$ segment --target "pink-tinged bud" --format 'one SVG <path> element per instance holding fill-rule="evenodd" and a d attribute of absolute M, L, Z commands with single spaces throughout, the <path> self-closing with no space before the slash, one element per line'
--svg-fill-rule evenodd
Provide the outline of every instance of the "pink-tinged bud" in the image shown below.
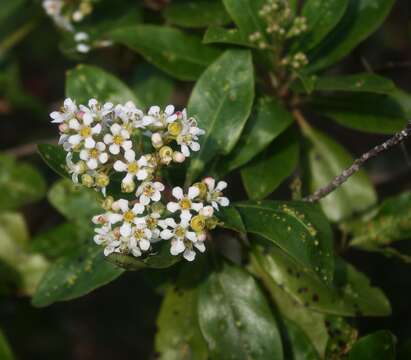
<path fill-rule="evenodd" d="M 209 188 L 213 188 L 215 183 L 215 180 L 211 177 L 207 177 L 203 179 L 202 182 L 204 182 Z"/>
<path fill-rule="evenodd" d="M 179 120 L 180 119 L 181 119 L 183 114 L 182 113 L 181 111 L 177 111 L 175 114 Z"/>
<path fill-rule="evenodd" d="M 173 161 L 177 163 L 181 163 L 185 161 L 186 157 L 180 152 L 176 151 L 173 154 Z"/>
<path fill-rule="evenodd" d="M 78 111 L 76 114 L 77 119 L 79 120 L 83 120 L 83 118 L 85 114 L 85 112 L 83 111 Z"/>
<path fill-rule="evenodd" d="M 201 214 L 206 217 L 211 217 L 213 215 L 214 211 L 213 207 L 211 206 L 206 206 L 202 209 L 201 210 Z"/>
<path fill-rule="evenodd" d="M 69 129 L 67 124 L 63 123 L 61 123 L 58 127 L 58 128 L 60 132 L 60 133 L 64 133 L 68 131 Z"/>
<path fill-rule="evenodd" d="M 198 239 L 198 241 L 205 241 L 206 239 L 206 234 L 207 233 L 203 232 L 201 233 L 200 233 L 197 235 Z"/>

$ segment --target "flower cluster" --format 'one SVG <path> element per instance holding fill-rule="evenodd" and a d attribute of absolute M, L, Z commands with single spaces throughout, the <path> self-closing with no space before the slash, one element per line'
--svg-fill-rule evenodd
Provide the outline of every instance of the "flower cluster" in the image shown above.
<path fill-rule="evenodd" d="M 164 240 L 171 241 L 170 251 L 172 255 L 182 254 L 185 259 L 193 261 L 197 250 L 203 253 L 207 231 L 213 229 L 218 223 L 215 213 L 222 206 L 229 206 L 229 200 L 221 193 L 228 185 L 222 181 L 215 184 L 215 179 L 207 178 L 189 187 L 186 193 L 179 187 L 172 188 L 162 180 L 161 169 L 173 163 L 182 163 L 194 152 L 200 150 L 199 137 L 205 133 L 199 128 L 195 119 L 188 117 L 186 111 L 175 111 L 174 106 L 168 105 L 163 111 L 157 106 L 152 106 L 146 114 L 131 102 L 124 104 L 100 103 L 94 99 L 88 100 L 88 105 L 78 105 L 70 99 L 66 99 L 62 108 L 50 114 L 53 123 L 58 124 L 60 132 L 60 143 L 67 153 L 66 160 L 67 170 L 71 174 L 73 182 L 99 190 L 106 196 L 107 188 L 117 176 L 121 176 L 121 191 L 127 193 L 134 193 L 134 200 L 106 198 L 103 205 L 106 212 L 93 218 L 93 222 L 98 225 L 94 239 L 96 243 L 104 246 L 104 253 L 108 255 L 114 252 L 140 257 L 152 251 L 152 244 Z"/>
<path fill-rule="evenodd" d="M 251 42 L 256 44 L 261 49 L 271 50 L 278 53 L 282 48 L 283 43 L 289 39 L 299 37 L 308 30 L 307 21 L 305 17 L 298 16 L 294 16 L 289 4 L 287 0 L 267 0 L 266 2 L 260 10 L 259 14 L 263 19 L 266 24 L 265 34 L 258 31 L 249 35 L 249 39 Z M 288 66 L 294 69 L 297 69 L 307 64 L 307 59 L 304 53 L 298 53 L 290 57 L 286 57 L 279 62 L 279 65 Z"/>

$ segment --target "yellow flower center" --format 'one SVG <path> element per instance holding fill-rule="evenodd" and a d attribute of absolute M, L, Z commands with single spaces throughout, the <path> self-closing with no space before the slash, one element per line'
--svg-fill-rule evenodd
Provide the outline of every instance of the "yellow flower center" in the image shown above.
<path fill-rule="evenodd" d="M 188 198 L 184 198 L 180 200 L 179 204 L 181 208 L 181 209 L 186 210 L 190 209 L 191 207 L 191 202 Z"/>
<path fill-rule="evenodd" d="M 90 136 L 92 132 L 92 129 L 89 127 L 86 126 L 82 128 L 79 133 L 83 138 L 86 138 Z"/>
<path fill-rule="evenodd" d="M 189 135 L 184 135 L 183 138 L 183 142 L 187 144 L 188 144 L 192 142 L 192 136 L 188 134 Z"/>
<path fill-rule="evenodd" d="M 204 216 L 200 215 L 195 215 L 191 220 L 190 224 L 192 228 L 195 232 L 201 232 L 205 229 L 206 225 L 206 220 Z"/>
<path fill-rule="evenodd" d="M 143 192 L 145 196 L 150 197 L 155 193 L 155 190 L 152 185 L 149 184 L 144 187 L 144 191 Z"/>
<path fill-rule="evenodd" d="M 156 219 L 152 217 L 148 217 L 146 220 L 147 227 L 150 229 L 155 229 L 157 225 L 158 222 L 157 219 Z"/>
<path fill-rule="evenodd" d="M 172 157 L 173 151 L 169 146 L 164 146 L 160 149 L 159 154 L 161 159 Z"/>
<path fill-rule="evenodd" d="M 137 163 L 138 162 L 133 162 L 128 165 L 128 172 L 134 174 L 138 172 L 139 171 L 139 167 Z"/>
<path fill-rule="evenodd" d="M 135 218 L 135 214 L 130 210 L 126 212 L 125 212 L 123 216 L 124 220 L 127 222 L 132 222 L 134 219 Z"/>
<path fill-rule="evenodd" d="M 90 153 L 90 157 L 95 159 L 98 158 L 99 154 L 99 151 L 96 149 L 92 149 L 91 151 L 90 149 L 89 155 Z"/>
<path fill-rule="evenodd" d="M 144 230 L 142 229 L 136 229 L 134 232 L 134 236 L 136 239 L 140 239 L 144 238 Z"/>
<path fill-rule="evenodd" d="M 114 144 L 119 145 L 121 145 L 122 144 L 124 140 L 122 136 L 120 135 L 115 135 L 113 138 L 113 140 Z"/>
<path fill-rule="evenodd" d="M 182 124 L 180 122 L 176 121 L 174 122 L 169 124 L 168 127 L 168 131 L 172 136 L 176 136 L 180 134 L 182 129 Z"/>
<path fill-rule="evenodd" d="M 186 231 L 183 227 L 180 226 L 176 227 L 176 228 L 174 232 L 177 237 L 182 238 L 185 236 Z"/>

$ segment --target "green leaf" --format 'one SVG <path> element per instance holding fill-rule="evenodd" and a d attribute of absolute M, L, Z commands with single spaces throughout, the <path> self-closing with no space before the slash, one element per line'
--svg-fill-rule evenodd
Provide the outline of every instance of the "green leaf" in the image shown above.
<path fill-rule="evenodd" d="M 227 155 L 233 149 L 239 138 L 247 119 L 250 114 L 254 97 L 254 73 L 250 51 L 245 50 L 228 50 L 212 64 L 207 69 L 195 85 L 188 104 L 188 113 L 198 119 L 199 127 L 205 130 L 206 134 L 200 137 L 201 150 L 194 154 L 188 170 L 187 181 L 190 182 L 199 176 L 206 164 L 210 162 L 216 155 Z"/>
<path fill-rule="evenodd" d="M 391 93 L 386 95 L 366 93 L 356 94 L 352 93 L 342 94 L 324 97 L 318 96 L 310 100 L 309 105 L 315 111 L 334 120 L 340 124 L 349 128 L 362 131 L 385 134 L 390 134 L 402 130 L 405 126 L 411 114 L 411 95 L 395 88 Z"/>
<path fill-rule="evenodd" d="M 5 360 L 13 360 L 14 358 L 13 354 L 6 338 L 2 330 L 0 328 L 0 359 Z"/>
<path fill-rule="evenodd" d="M 266 25 L 263 19 L 259 14 L 259 12 L 266 2 L 265 0 L 222 0 L 225 6 L 227 11 L 238 27 L 243 35 L 248 39 L 249 35 L 258 31 L 264 36 L 266 33 Z"/>
<path fill-rule="evenodd" d="M 254 255 L 251 259 L 250 269 L 254 275 L 260 279 L 270 294 L 273 301 L 276 307 L 283 319 L 290 320 L 297 324 L 304 333 L 310 340 L 322 358 L 325 352 L 327 343 L 329 337 L 325 323 L 325 315 L 311 310 L 299 304 L 280 287 L 261 266 L 256 260 Z"/>
<path fill-rule="evenodd" d="M 50 168 L 58 174 L 63 177 L 69 177 L 66 166 L 66 156 L 67 154 L 61 146 L 59 146 L 48 144 L 38 144 L 38 151 L 45 162 Z"/>
<path fill-rule="evenodd" d="M 271 281 L 282 288 L 295 302 L 309 309 L 323 313 L 344 316 L 384 316 L 390 314 L 390 306 L 388 300 L 380 289 L 371 286 L 366 276 L 356 270 L 350 265 L 340 260 L 337 261 L 334 279 L 334 284 L 328 285 L 325 284 L 306 270 L 289 256 L 276 247 L 271 246 L 267 249 L 254 248 L 253 253 L 255 260 Z"/>
<path fill-rule="evenodd" d="M 203 43 L 208 44 L 229 44 L 255 48 L 255 44 L 252 44 L 249 40 L 247 36 L 246 36 L 236 28 L 226 29 L 221 27 L 213 26 L 208 28 L 205 34 L 204 33 Z"/>
<path fill-rule="evenodd" d="M 27 204 L 40 200 L 45 195 L 46 185 L 42 175 L 32 166 L 26 163 L 18 162 L 12 157 L 0 154 L 0 190 L 0 210 L 6 210 L 15 209 Z"/>
<path fill-rule="evenodd" d="M 277 139 L 260 155 L 244 167 L 241 171 L 242 180 L 246 191 L 249 198 L 253 200 L 258 200 L 263 199 L 273 192 L 282 182 L 294 172 L 298 163 L 299 155 L 299 143 L 297 137 L 291 132 L 286 132 Z"/>
<path fill-rule="evenodd" d="M 164 298 L 157 321 L 158 332 L 155 341 L 155 350 L 159 354 L 158 359 L 163 360 L 208 360 L 208 354 L 207 346 L 200 331 L 197 315 L 197 305 L 198 293 L 197 288 L 180 288 L 177 283 L 177 287 L 169 287 Z"/>
<path fill-rule="evenodd" d="M 73 220 L 77 220 L 82 222 L 91 224 L 91 217 L 102 212 L 102 209 L 100 205 L 101 196 L 95 191 L 82 186 L 75 185 L 69 180 L 64 179 L 56 182 L 51 188 L 48 194 L 48 198 L 51 204 L 63 215 L 68 219 Z"/>
<path fill-rule="evenodd" d="M 163 241 L 153 246 L 153 250 L 150 254 L 145 257 L 137 258 L 133 256 L 129 255 L 114 253 L 110 254 L 107 258 L 108 261 L 116 265 L 121 268 L 125 269 L 129 271 L 137 271 L 146 268 L 160 269 L 164 269 L 172 266 L 181 260 L 181 257 L 170 255 L 170 243 Z"/>
<path fill-rule="evenodd" d="M 181 0 L 183 1 L 170 3 L 165 9 L 163 13 L 166 20 L 171 23 L 182 27 L 193 28 L 201 28 L 213 25 L 224 25 L 230 22 L 230 18 L 220 0 Z"/>
<path fill-rule="evenodd" d="M 287 319 L 283 319 L 285 326 L 285 342 L 288 347 L 289 355 L 284 358 L 291 360 L 320 360 L 320 357 L 317 351 L 305 333 L 297 324 L 292 321 Z"/>
<path fill-rule="evenodd" d="M 333 30 L 342 18 L 347 8 L 349 0 L 309 0 L 304 3 L 301 15 L 306 18 L 307 22 L 308 32 L 297 38 L 297 39 L 291 48 L 296 51 L 306 52 L 319 44 L 328 34 L 332 30 Z"/>
<path fill-rule="evenodd" d="M 76 68 L 67 72 L 66 81 L 66 96 L 71 98 L 80 104 L 87 104 L 89 99 L 94 98 L 101 102 L 125 103 L 128 101 L 133 101 L 136 105 L 140 106 L 141 102 L 131 90 L 123 82 L 113 75 L 97 67 L 89 65 L 82 65 L 77 66 Z"/>
<path fill-rule="evenodd" d="M 33 307 L 44 307 L 56 302 L 74 299 L 83 296 L 96 289 L 114 280 L 122 274 L 123 270 L 107 262 L 100 247 L 92 244 L 76 248 L 74 251 L 56 261 L 46 273 L 42 279 L 32 300 Z"/>
<path fill-rule="evenodd" d="M 309 54 L 310 64 L 306 69 L 307 72 L 316 72 L 334 64 L 350 53 L 356 46 L 374 32 L 381 24 L 389 13 L 394 3 L 394 0 L 350 0 L 347 9 L 342 19 L 333 31 Z"/>
<path fill-rule="evenodd" d="M 83 244 L 85 240 L 83 236 L 84 231 L 79 230 L 78 225 L 73 223 L 64 223 L 45 232 L 38 234 L 32 239 L 30 247 L 32 251 L 44 254 L 47 258 L 54 259 L 64 256 Z"/>
<path fill-rule="evenodd" d="M 358 73 L 360 74 L 355 74 L 343 76 L 326 76 L 317 78 L 315 82 L 315 91 L 332 91 L 355 92 L 365 92 L 381 94 L 389 94 L 396 90 L 395 84 L 391 80 L 378 75 L 367 73 Z"/>
<path fill-rule="evenodd" d="M 242 134 L 236 146 L 227 158 L 222 161 L 224 169 L 228 172 L 233 170 L 247 163 L 262 151 L 276 138 L 292 124 L 294 120 L 290 113 L 286 111 L 280 103 L 274 98 L 263 97 L 259 99 L 255 107 L 252 115 L 247 122 Z"/>
<path fill-rule="evenodd" d="M 211 274 L 200 289 L 198 304 L 198 311 L 200 327 L 204 337 L 208 345 L 211 359 L 223 360 L 228 359 L 252 359 L 256 360 L 274 359 L 283 360 L 283 354 L 280 336 L 276 323 L 266 299 L 253 277 L 240 268 L 224 262 L 219 270 Z"/>
<path fill-rule="evenodd" d="M 224 223 L 219 226 L 242 233 L 246 233 L 246 230 L 240 214 L 238 210 L 233 206 L 228 206 L 230 207 L 221 207 L 219 211 L 216 214 L 219 220 L 223 222 Z"/>
<path fill-rule="evenodd" d="M 396 340 L 394 335 L 390 332 L 386 330 L 381 330 L 377 332 L 366 336 L 355 343 L 352 349 L 349 354 L 348 359 L 351 360 L 396 360 L 395 351 L 395 346 Z"/>
<path fill-rule="evenodd" d="M 148 25 L 138 25 L 136 26 L 120 28 L 113 31 L 110 36 L 113 40 L 122 44 L 141 54 L 146 60 L 170 75 L 182 80 L 196 80 L 209 64 L 215 60 L 220 55 L 220 51 L 202 44 L 201 39 L 196 36 L 188 35 L 181 31 L 176 29 L 162 26 Z"/>
<path fill-rule="evenodd" d="M 347 151 L 339 144 L 324 134 L 304 124 L 303 131 L 309 143 L 307 155 L 310 179 L 310 189 L 313 192 L 325 186 L 332 181 L 335 176 L 339 175 L 347 168 L 352 165 L 353 159 Z M 323 210 L 329 219 L 336 222 L 354 215 L 355 213 L 363 211 L 374 205 L 377 199 L 375 191 L 365 172 L 362 170 L 350 177 L 348 181 L 320 201 Z"/>
<path fill-rule="evenodd" d="M 330 225 L 322 213 L 318 206 L 304 202 L 301 202 L 251 201 L 234 204 L 240 213 L 248 233 L 259 235 L 280 248 L 286 253 L 298 264 L 326 283 L 330 283 L 332 281 L 334 269 L 333 246 L 333 237 Z"/>
<path fill-rule="evenodd" d="M 397 196 L 385 199 L 375 212 L 374 210 L 373 216 L 357 221 L 350 225 L 351 229 L 349 229 L 353 234 L 353 238 L 349 244 L 353 246 L 365 249 L 370 249 L 387 246 L 397 241 L 411 239 L 411 192 L 406 192 Z"/>

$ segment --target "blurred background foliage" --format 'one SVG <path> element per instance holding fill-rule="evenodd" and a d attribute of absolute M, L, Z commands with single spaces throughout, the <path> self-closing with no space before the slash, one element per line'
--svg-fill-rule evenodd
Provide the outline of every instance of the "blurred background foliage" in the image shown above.
<path fill-rule="evenodd" d="M 66 72 L 76 66 L 79 60 L 99 66 L 117 75 L 135 91 L 144 108 L 154 103 L 163 106 L 170 102 L 181 108 L 186 105 L 192 88 L 191 82 L 171 78 L 125 48 L 116 46 L 93 51 L 85 57 L 73 52 L 70 39 L 62 40 L 58 32 L 37 1 L 14 0 L 0 10 L 0 236 L 0 258 L 22 264 L 16 270 L 8 267 L 6 262 L 0 261 L 0 324 L 17 359 L 37 360 L 60 359 L 92 360 L 127 359 L 154 359 L 156 355 L 153 350 L 156 319 L 163 290 L 161 286 L 165 271 L 155 270 L 126 273 L 119 279 L 85 297 L 39 309 L 33 308 L 25 295 L 33 293 L 33 287 L 49 264 L 45 257 L 39 254 L 42 248 L 48 249 L 47 242 L 55 244 L 58 236 L 71 236 L 74 248 L 77 240 L 88 236 L 88 229 L 77 220 L 65 218 L 64 183 L 54 184 L 59 177 L 42 162 L 35 149 L 35 143 L 56 139 L 55 128 L 49 123 L 48 113 L 64 99 Z M 329 74 L 357 73 L 371 70 L 393 80 L 398 87 L 411 92 L 411 3 L 407 0 L 397 0 L 392 11 L 382 27 L 341 62 Z M 348 250 L 344 257 L 357 266 L 387 293 L 393 309 L 393 316 L 378 318 L 359 317 L 353 321 L 361 334 L 370 333 L 382 328 L 391 330 L 398 338 L 399 359 L 411 359 L 411 312 L 408 291 L 411 285 L 409 258 L 402 262 L 376 253 Z M 382 155 L 366 167 L 381 199 L 411 189 L 411 144 L 407 144 Z M 337 139 L 354 154 L 361 154 L 369 149 L 370 145 L 384 141 L 385 136 L 352 131 L 312 113 L 309 122 Z M 193 34 L 198 31 L 188 18 L 179 18 L 179 1 L 172 7 L 167 7 L 167 1 L 136 1 L 130 1 L 137 10 L 134 14 L 126 14 L 137 21 L 175 24 L 191 28 Z M 246 190 L 241 183 L 233 179 L 231 193 L 233 199 L 244 198 Z M 275 199 L 287 199 L 289 195 L 288 184 L 283 184 L 269 197 Z M 411 253 L 411 243 L 402 240 L 396 251 Z M 54 253 L 47 254 L 51 259 L 72 249 L 54 247 Z M 103 21 L 94 27 L 103 33 L 114 25 Z M 220 18 L 213 18 L 215 25 L 227 24 L 227 16 L 223 11 Z M 117 1 L 101 11 L 111 13 L 117 9 Z M 364 234 L 360 230 L 357 234 L 359 248 L 364 242 Z M 19 197 L 12 196 L 15 185 L 19 187 Z M 404 232 L 399 238 L 409 240 L 411 234 Z M 1 281 L 2 275 L 7 273 L 8 281 Z M 167 271 L 167 276 L 175 276 L 172 269 Z M 49 233 L 57 224 L 61 228 Z M 0 350 L 3 337 L 0 332 Z"/>

